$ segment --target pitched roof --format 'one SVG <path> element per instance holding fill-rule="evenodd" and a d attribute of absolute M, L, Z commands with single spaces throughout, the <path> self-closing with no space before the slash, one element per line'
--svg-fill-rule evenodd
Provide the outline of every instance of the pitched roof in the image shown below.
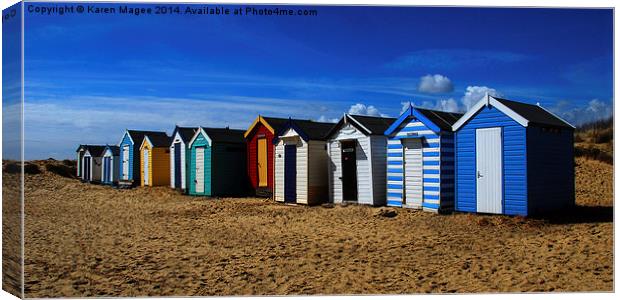
<path fill-rule="evenodd" d="M 367 129 L 370 130 L 369 134 L 374 135 L 383 135 L 384 131 L 397 119 L 395 118 L 379 117 L 370 116 L 354 115 L 346 115 L 357 121 L 363 126 Z"/>
<path fill-rule="evenodd" d="M 99 157 L 103 155 L 103 152 L 106 146 L 104 145 L 85 145 L 86 150 L 89 152 L 90 152 L 91 156 L 95 157 Z"/>
<path fill-rule="evenodd" d="M 335 125 L 334 123 L 316 122 L 308 120 L 292 120 L 292 122 L 298 126 L 307 135 L 308 139 L 313 140 L 325 140 L 325 134 Z"/>
<path fill-rule="evenodd" d="M 498 101 L 526 119 L 531 123 L 539 125 L 546 125 L 558 127 L 575 128 L 565 121 L 538 105 L 534 105 L 500 98 L 493 97 Z"/>
<path fill-rule="evenodd" d="M 153 131 L 133 130 L 127 130 L 130 136 L 134 143 L 138 146 L 140 146 L 145 135 L 150 134 L 156 135 L 157 134 L 166 134 L 163 132 Z"/>
<path fill-rule="evenodd" d="M 371 116 L 353 115 L 345 114 L 328 132 L 325 136 L 326 140 L 327 139 L 343 126 L 346 122 L 351 124 L 357 128 L 365 134 L 370 135 L 383 135 L 385 131 L 389 128 L 392 123 L 397 120 L 396 118 L 378 117 Z"/>
<path fill-rule="evenodd" d="M 457 130 L 462 126 L 478 112 L 484 107 L 491 105 L 503 113 L 523 126 L 526 127 L 530 124 L 574 129 L 575 127 L 569 123 L 545 109 L 539 105 L 533 105 L 494 97 L 487 94 L 486 96 L 479 101 L 456 122 L 452 127 L 455 132 Z"/>
<path fill-rule="evenodd" d="M 233 129 L 225 128 L 213 128 L 201 127 L 209 137 L 212 142 L 229 143 L 244 143 L 244 130 Z"/>
<path fill-rule="evenodd" d="M 282 118 L 268 117 L 264 117 L 262 118 L 266 121 L 271 125 L 273 129 L 277 131 L 280 127 L 287 123 L 289 119 L 287 118 Z"/>
<path fill-rule="evenodd" d="M 184 127 L 176 126 L 174 131 L 171 137 L 173 140 L 177 132 L 183 141 L 184 142 L 186 143 L 190 141 L 198 129 L 198 127 Z"/>
<path fill-rule="evenodd" d="M 289 118 L 283 118 L 269 117 L 261 116 L 259 115 L 245 132 L 243 137 L 247 137 L 261 120 L 267 123 L 268 129 L 274 133 L 274 134 L 280 131 L 278 130 L 289 121 Z M 297 121 L 299 120 L 297 119 L 292 119 Z"/>
<path fill-rule="evenodd" d="M 108 145 L 107 144 L 106 149 L 109 148 L 114 156 L 119 156 L 120 154 L 120 148 L 121 147 L 112 145 Z M 106 152 L 102 152 L 102 156 L 104 153 Z"/>
<path fill-rule="evenodd" d="M 170 146 L 170 142 L 171 138 L 164 132 L 148 132 L 146 135 L 151 143 L 153 147 L 166 147 Z"/>
<path fill-rule="evenodd" d="M 440 111 L 420 108 L 414 108 L 421 113 L 441 129 L 450 131 L 452 126 L 457 120 L 464 115 L 461 113 L 456 113 Z"/>
<path fill-rule="evenodd" d="M 84 150 L 85 150 L 87 145 L 83 144 L 80 144 L 76 150 L 76 152 L 78 152 Z"/>
<path fill-rule="evenodd" d="M 331 123 L 317 122 L 309 120 L 297 120 L 289 119 L 286 123 L 282 125 L 277 133 L 277 135 L 285 134 L 283 133 L 290 128 L 295 129 L 300 136 L 306 141 L 311 140 L 326 140 L 326 135 L 335 124 Z"/>

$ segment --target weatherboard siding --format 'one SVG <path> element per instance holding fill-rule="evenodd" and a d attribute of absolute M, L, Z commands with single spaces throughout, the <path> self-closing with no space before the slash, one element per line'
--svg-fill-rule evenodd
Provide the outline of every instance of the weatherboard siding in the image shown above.
<path fill-rule="evenodd" d="M 371 136 L 369 141 L 371 146 L 372 183 L 373 187 L 372 191 L 373 195 L 372 199 L 373 205 L 386 205 L 386 190 L 387 162 L 386 158 L 387 154 L 387 137 L 383 136 Z"/>
<path fill-rule="evenodd" d="M 273 142 L 274 134 L 269 131 L 262 123 L 258 123 L 247 138 L 247 166 L 248 176 L 250 179 L 251 186 L 255 189 L 264 188 L 273 189 L 274 177 L 274 163 L 273 161 L 275 148 Z M 258 187 L 258 172 L 257 163 L 258 157 L 257 153 L 258 149 L 257 144 L 259 138 L 264 138 L 266 139 L 267 147 L 267 187 Z M 258 136 L 263 135 L 262 137 Z"/>
<path fill-rule="evenodd" d="M 440 207 L 437 209 L 444 211 L 449 211 L 454 210 L 455 194 L 455 145 L 454 147 L 455 135 L 451 132 L 443 132 L 440 137 L 440 168 L 442 171 L 440 175 Z"/>
<path fill-rule="evenodd" d="M 245 156 L 246 158 L 245 147 L 245 143 L 234 143 L 214 142 L 211 148 L 212 156 L 211 162 L 212 176 L 211 181 L 212 191 L 212 195 L 217 196 L 241 196 L 245 195 L 247 191 L 246 169 Z"/>
<path fill-rule="evenodd" d="M 437 134 L 427 126 L 415 117 L 410 117 L 400 125 L 388 140 L 387 149 L 387 206 L 405 207 L 428 210 L 436 212 L 450 206 L 449 201 L 444 203 L 444 199 L 453 192 L 449 184 L 453 182 L 453 171 L 448 162 L 454 160 L 453 156 L 454 150 L 450 148 L 449 137 L 442 143 L 443 136 Z M 404 150 L 401 139 L 417 138 L 422 140 L 422 207 L 404 203 Z"/>
<path fill-rule="evenodd" d="M 135 157 L 134 153 L 135 153 L 134 145 L 131 141 L 131 139 L 128 133 L 125 133 L 125 134 L 120 144 L 121 154 L 120 152 L 119 166 L 120 170 L 124 170 L 122 164 L 124 160 L 124 159 L 122 151 L 124 145 L 129 145 L 129 156 L 128 165 L 129 163 L 128 170 L 128 177 L 127 177 L 129 181 L 134 180 L 134 169 Z M 140 179 L 138 175 L 136 180 Z M 121 177 L 122 179 L 122 174 Z"/>
<path fill-rule="evenodd" d="M 338 203 L 342 202 L 343 195 L 342 184 L 342 180 L 338 177 L 342 177 L 341 156 L 341 152 L 340 141 L 347 140 L 356 140 L 356 146 L 357 183 L 358 197 L 358 203 L 372 205 L 374 204 L 374 199 L 372 189 L 373 178 L 371 170 L 371 158 L 370 160 L 371 150 L 370 137 L 365 135 L 349 124 L 347 124 L 337 132 L 335 136 L 331 138 L 329 142 L 330 146 L 330 192 L 331 198 L 334 203 Z"/>
<path fill-rule="evenodd" d="M 308 204 L 312 205 L 326 202 L 328 197 L 328 177 L 326 176 L 328 163 L 328 154 L 326 150 L 326 141 L 320 141 L 310 140 L 308 144 Z"/>
<path fill-rule="evenodd" d="M 284 195 L 285 185 L 286 184 L 284 167 L 286 158 L 285 151 L 285 145 L 296 145 L 296 199 L 296 203 L 303 204 L 312 204 L 308 197 L 309 187 L 309 144 L 302 139 L 291 128 L 286 138 L 280 138 L 275 146 L 274 163 L 275 161 L 274 182 L 274 197 L 276 201 L 283 202 L 285 201 Z"/>
<path fill-rule="evenodd" d="M 187 182 L 186 175 L 186 146 L 185 142 L 181 138 L 178 132 L 175 135 L 174 139 L 169 148 L 170 153 L 169 158 L 170 156 L 170 185 L 173 189 L 180 185 L 175 182 L 176 178 L 175 174 L 180 171 L 181 177 L 181 181 L 180 186 L 182 189 L 186 189 L 186 180 Z M 176 170 L 175 165 L 175 149 L 174 145 L 179 142 L 181 145 L 180 162 L 181 170 Z"/>
<path fill-rule="evenodd" d="M 190 169 L 189 176 L 190 183 L 189 184 L 189 194 L 192 195 L 211 196 L 212 192 L 212 149 L 211 145 L 205 136 L 200 132 L 194 141 L 191 146 L 190 153 L 191 160 L 189 165 Z M 197 151 L 195 150 L 199 147 L 204 147 L 204 166 L 203 170 L 204 176 L 204 192 L 200 193 L 196 192 L 196 157 Z"/>
<path fill-rule="evenodd" d="M 460 128 L 456 133 L 456 210 L 467 212 L 477 212 L 476 179 L 476 129 L 502 127 L 502 163 L 503 213 L 509 215 L 527 215 L 528 209 L 527 197 L 526 128 L 492 106 L 483 108 Z"/>
<path fill-rule="evenodd" d="M 285 155 L 284 150 L 284 140 L 279 140 L 275 148 L 274 153 L 274 200 L 280 202 L 284 202 L 284 159 Z"/>
<path fill-rule="evenodd" d="M 558 129 L 550 131 L 537 126 L 529 126 L 527 129 L 527 145 L 529 145 L 527 152 L 528 182 L 528 214 L 543 213 L 555 209 L 565 208 L 573 205 L 575 201 L 574 161 L 573 130 L 569 129 Z"/>

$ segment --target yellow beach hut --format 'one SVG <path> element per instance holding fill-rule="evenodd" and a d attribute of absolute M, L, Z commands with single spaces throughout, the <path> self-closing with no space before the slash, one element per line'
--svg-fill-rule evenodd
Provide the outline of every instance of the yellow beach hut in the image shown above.
<path fill-rule="evenodd" d="M 171 138 L 164 132 L 147 133 L 144 137 L 140 147 L 140 162 L 141 186 L 158 186 L 169 185 L 170 179 L 170 152 L 169 147 Z"/>

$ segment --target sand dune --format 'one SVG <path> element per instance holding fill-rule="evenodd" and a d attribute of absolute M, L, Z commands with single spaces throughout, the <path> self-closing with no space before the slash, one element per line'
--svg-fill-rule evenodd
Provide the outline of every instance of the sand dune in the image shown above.
<path fill-rule="evenodd" d="M 46 172 L 26 177 L 26 297 L 184 295 L 368 294 L 467 292 L 562 291 L 612 291 L 613 285 L 612 166 L 579 158 L 577 173 L 577 199 L 580 211 L 547 219 L 529 219 L 514 217 L 463 214 L 439 215 L 411 210 L 360 206 L 310 207 L 281 205 L 265 199 L 212 199 L 183 196 L 165 187 L 122 190 L 87 184 Z M 396 217 L 384 217 L 385 210 L 395 210 Z"/>

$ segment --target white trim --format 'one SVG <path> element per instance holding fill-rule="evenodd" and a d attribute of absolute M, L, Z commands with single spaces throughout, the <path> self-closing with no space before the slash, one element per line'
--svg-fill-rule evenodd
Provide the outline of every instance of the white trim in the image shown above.
<path fill-rule="evenodd" d="M 118 142 L 119 147 L 121 145 L 123 140 L 126 134 L 127 135 L 128 135 L 130 140 L 133 145 L 135 145 L 135 141 L 134 143 L 133 139 L 129 133 L 127 128 L 125 131 L 125 133 L 122 137 L 119 143 Z"/>
<path fill-rule="evenodd" d="M 372 155 L 373 139 L 369 136 L 367 137 L 368 147 L 368 167 L 370 175 L 370 183 L 369 190 L 370 188 L 371 205 L 375 205 L 376 198 L 374 194 L 374 188 L 375 180 L 373 170 L 373 162 L 374 160 Z M 357 197 L 359 202 L 360 195 L 359 197 L 359 179 L 356 179 L 358 185 L 357 189 L 358 191 L 358 195 Z M 363 146 L 362 148 L 360 144 L 360 147 L 363 153 Z M 357 161 L 356 163 L 356 173 L 357 171 Z M 356 154 L 356 161 L 357 159 L 357 152 Z M 357 176 L 356 174 L 356 178 L 358 178 Z M 358 142 L 359 144 L 359 139 Z M 344 185 L 343 188 L 344 190 Z"/>
<path fill-rule="evenodd" d="M 210 147 L 211 145 L 212 147 L 212 141 L 208 135 L 206 133 L 203 128 L 204 127 L 199 127 L 198 129 L 188 144 L 187 148 L 191 148 L 195 140 L 201 132 L 207 140 Z"/>
<path fill-rule="evenodd" d="M 537 104 L 540 108 L 544 110 L 555 117 L 559 119 L 569 126 L 574 129 L 576 129 L 577 128 L 562 118 L 550 111 L 545 108 L 539 104 Z"/>
<path fill-rule="evenodd" d="M 145 141 L 147 141 L 151 147 L 152 148 L 153 148 L 153 144 L 152 143 L 148 137 L 149 136 L 145 135 L 141 144 L 139 148 L 141 150 L 142 150 L 144 145 Z"/>
<path fill-rule="evenodd" d="M 347 117 L 352 120 L 362 128 L 368 132 L 365 135 L 367 136 L 372 134 L 372 131 L 371 131 L 361 124 L 358 120 L 354 119 L 354 117 L 352 115 L 346 114 L 345 120 L 346 122 L 346 117 Z"/>
<path fill-rule="evenodd" d="M 490 101 L 490 105 L 494 106 L 496 108 L 507 115 L 514 120 L 523 126 L 527 128 L 529 121 L 522 116 L 518 114 L 494 98 L 490 96 L 489 95 Z"/>
<path fill-rule="evenodd" d="M 93 180 L 93 175 L 92 177 L 93 171 L 92 172 L 93 168 L 92 166 L 93 164 L 93 159 L 91 154 L 89 150 L 86 150 L 85 155 L 84 153 L 83 159 L 87 158 L 88 156 L 89 162 L 89 177 L 88 182 L 94 181 Z M 84 164 L 82 164 L 83 169 L 84 167 Z M 84 174 L 84 170 L 82 172 L 82 174 Z M 83 177 L 82 179 L 84 179 Z"/>
<path fill-rule="evenodd" d="M 486 106 L 490 105 L 496 108 L 521 125 L 527 128 L 529 121 L 522 116 L 518 114 L 488 94 L 480 100 L 464 115 L 452 126 L 452 130 L 456 131 L 466 123 L 470 119 L 481 109 Z"/>

